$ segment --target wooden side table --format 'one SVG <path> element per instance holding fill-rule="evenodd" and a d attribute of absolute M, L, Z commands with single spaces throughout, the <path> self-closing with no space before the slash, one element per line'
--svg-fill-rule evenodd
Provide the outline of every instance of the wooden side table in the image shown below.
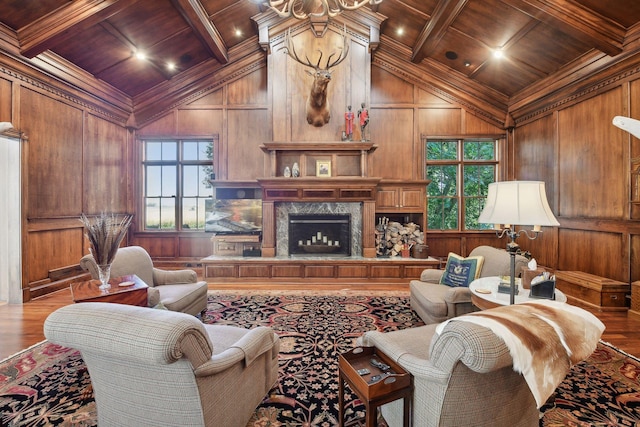
<path fill-rule="evenodd" d="M 471 303 L 481 310 L 495 308 L 500 306 L 509 305 L 510 295 L 503 293 L 498 293 L 498 288 L 501 278 L 497 276 L 490 276 L 477 279 L 469 284 L 469 289 L 471 292 Z M 518 293 L 515 297 L 515 304 L 531 301 L 544 302 L 545 299 L 529 297 L 530 289 L 524 289 L 520 283 L 518 286 Z M 567 302 L 567 297 L 563 292 L 556 288 L 555 291 L 555 301 L 563 302 Z"/>
<path fill-rule="evenodd" d="M 148 286 L 136 275 L 125 275 L 127 276 L 113 277 L 109 280 L 111 288 L 103 290 L 99 289 L 100 284 L 100 280 L 91 280 L 72 283 L 70 286 L 73 301 L 77 303 L 82 302 L 108 302 L 147 307 L 147 292 Z M 128 282 L 132 282 L 132 284 L 127 286 L 119 286 Z"/>
<path fill-rule="evenodd" d="M 339 356 L 339 426 L 344 427 L 344 382 L 346 381 L 352 390 L 360 399 L 366 407 L 366 416 L 365 423 L 367 427 L 377 426 L 377 407 L 401 398 L 404 399 L 404 407 L 403 426 L 407 427 L 411 425 L 411 409 L 413 394 L 413 379 L 411 375 L 382 352 L 374 347 L 358 347 Z M 357 372 L 364 369 L 370 373 Z M 382 366 L 375 362 L 380 362 L 388 367 Z"/>

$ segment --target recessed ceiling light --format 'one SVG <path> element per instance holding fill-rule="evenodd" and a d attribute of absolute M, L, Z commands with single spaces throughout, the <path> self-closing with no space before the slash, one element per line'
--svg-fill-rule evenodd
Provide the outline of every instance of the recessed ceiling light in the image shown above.
<path fill-rule="evenodd" d="M 175 67 L 175 63 L 171 62 L 167 62 L 166 67 L 167 69 L 171 71 L 175 70 L 176 66 Z"/>
<path fill-rule="evenodd" d="M 465 67 L 469 67 L 471 66 L 471 62 L 467 60 L 468 61 L 464 61 L 464 65 Z"/>
<path fill-rule="evenodd" d="M 499 59 L 504 57 L 504 52 L 501 48 L 497 48 L 493 50 L 493 57 Z"/>
<path fill-rule="evenodd" d="M 402 27 L 398 27 L 396 31 L 397 35 L 401 36 L 402 35 L 404 34 L 404 28 Z"/>
<path fill-rule="evenodd" d="M 239 29 L 235 29 L 235 35 L 239 37 L 242 36 L 242 31 Z"/>
<path fill-rule="evenodd" d="M 135 51 L 135 57 L 140 60 L 145 60 L 147 58 L 145 53 L 141 51 L 137 51 L 136 53 Z"/>

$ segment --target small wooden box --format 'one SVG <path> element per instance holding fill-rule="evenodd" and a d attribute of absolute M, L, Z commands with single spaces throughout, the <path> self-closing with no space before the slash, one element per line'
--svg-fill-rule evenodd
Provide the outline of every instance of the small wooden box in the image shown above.
<path fill-rule="evenodd" d="M 630 293 L 630 284 L 578 271 L 556 271 L 556 288 L 565 293 L 569 300 L 573 299 L 603 311 L 624 311 L 628 310 L 626 295 Z"/>
<path fill-rule="evenodd" d="M 540 275 L 546 271 L 546 270 L 542 268 L 538 268 L 534 270 L 532 270 L 527 267 L 524 267 L 521 272 L 522 276 L 522 287 L 525 289 L 530 289 L 532 279 Z"/>
<path fill-rule="evenodd" d="M 405 370 L 386 355 L 374 347 L 357 347 L 357 348 L 345 353 L 339 355 L 339 368 L 345 378 L 354 388 L 354 392 L 364 399 L 369 400 L 374 400 L 386 395 L 412 386 L 412 375 Z M 370 363 L 370 359 L 377 359 L 390 366 L 392 374 L 385 377 L 378 381 L 370 381 L 375 374 L 379 376 L 384 373 L 379 369 Z M 370 373 L 361 375 L 356 371 L 362 368 L 366 368 Z"/>

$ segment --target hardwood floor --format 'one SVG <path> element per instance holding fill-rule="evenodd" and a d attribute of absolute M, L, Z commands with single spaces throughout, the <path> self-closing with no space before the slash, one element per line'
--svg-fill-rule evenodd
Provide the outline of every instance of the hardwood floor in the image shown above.
<path fill-rule="evenodd" d="M 0 360 L 1 360 L 45 339 L 43 333 L 43 324 L 48 314 L 60 307 L 73 303 L 69 289 L 64 289 L 54 293 L 38 298 L 21 305 L 0 305 Z M 625 312 L 601 312 L 589 309 L 607 326 L 601 340 L 610 343 L 624 351 L 640 358 L 640 319 L 629 318 Z M 387 290 L 392 291 L 407 290 L 409 286 L 385 286 L 377 285 L 353 287 L 349 288 L 342 285 L 305 286 L 291 285 L 283 285 L 276 288 L 271 284 L 249 285 L 227 284 L 209 284 L 209 289 L 217 289 L 296 290 L 341 290 L 348 289 L 366 292 L 376 290 Z"/>

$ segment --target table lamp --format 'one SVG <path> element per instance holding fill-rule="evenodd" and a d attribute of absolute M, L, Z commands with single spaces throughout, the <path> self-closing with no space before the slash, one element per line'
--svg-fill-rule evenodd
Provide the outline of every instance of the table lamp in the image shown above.
<path fill-rule="evenodd" d="M 488 194 L 484 208 L 478 219 L 478 223 L 494 224 L 494 228 L 498 237 L 508 236 L 511 240 L 507 244 L 506 248 L 510 255 L 510 304 L 514 304 L 516 291 L 515 276 L 515 256 L 520 246 L 514 240 L 523 233 L 531 240 L 535 239 L 541 231 L 541 226 L 556 226 L 560 225 L 550 209 L 546 196 L 545 183 L 540 181 L 505 181 L 489 184 Z M 518 231 L 514 230 L 516 225 L 530 225 L 534 227 L 530 232 L 524 229 Z"/>

